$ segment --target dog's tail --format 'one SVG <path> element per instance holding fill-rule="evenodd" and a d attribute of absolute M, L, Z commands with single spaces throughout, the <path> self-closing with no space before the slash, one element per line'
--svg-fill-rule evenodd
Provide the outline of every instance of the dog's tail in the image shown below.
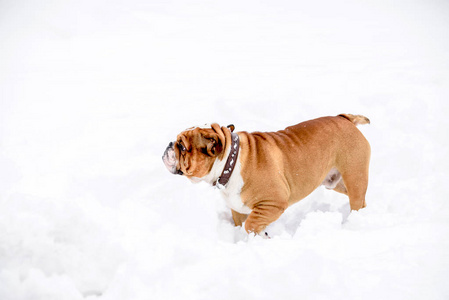
<path fill-rule="evenodd" d="M 370 120 L 366 117 L 362 115 L 343 114 L 342 114 L 337 115 L 344 118 L 345 118 L 353 123 L 357 126 L 358 125 L 370 124 Z"/>

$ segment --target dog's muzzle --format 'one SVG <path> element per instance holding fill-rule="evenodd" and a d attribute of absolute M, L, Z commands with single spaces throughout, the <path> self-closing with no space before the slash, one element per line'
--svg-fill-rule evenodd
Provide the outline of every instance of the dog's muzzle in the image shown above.
<path fill-rule="evenodd" d="M 171 173 L 176 174 L 183 175 L 183 173 L 181 170 L 177 170 L 176 166 L 177 164 L 176 157 L 174 149 L 174 143 L 170 142 L 164 153 L 162 157 L 162 159 L 166 167 Z"/>

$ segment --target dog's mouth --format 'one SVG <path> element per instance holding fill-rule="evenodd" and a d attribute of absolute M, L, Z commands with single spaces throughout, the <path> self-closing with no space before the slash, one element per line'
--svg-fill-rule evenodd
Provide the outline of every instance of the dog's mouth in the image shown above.
<path fill-rule="evenodd" d="M 170 142 L 164 153 L 162 157 L 162 159 L 167 169 L 173 174 L 178 174 L 182 175 L 182 171 L 176 169 L 177 163 L 175 152 L 174 149 L 174 143 Z"/>

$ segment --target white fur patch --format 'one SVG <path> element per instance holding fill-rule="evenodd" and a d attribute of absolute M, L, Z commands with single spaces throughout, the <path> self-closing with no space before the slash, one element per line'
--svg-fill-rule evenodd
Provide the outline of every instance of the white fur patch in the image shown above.
<path fill-rule="evenodd" d="M 163 157 L 162 158 L 165 165 L 168 170 L 172 173 L 176 173 L 177 159 L 173 148 L 169 148 L 169 146 L 164 153 Z"/>
<path fill-rule="evenodd" d="M 241 164 L 239 158 L 235 163 L 235 167 L 231 176 L 226 186 L 220 189 L 220 191 L 226 202 L 227 206 L 237 212 L 244 214 L 249 214 L 252 210 L 243 203 L 240 196 L 240 193 L 244 183 L 241 174 Z M 212 185 L 221 175 L 225 166 L 227 158 L 229 155 L 231 149 L 230 145 L 221 161 L 217 158 L 209 174 L 201 179 Z"/>
<path fill-rule="evenodd" d="M 252 210 L 247 206 L 243 203 L 241 198 L 240 193 L 244 183 L 240 172 L 241 170 L 241 166 L 240 161 L 238 161 L 233 172 L 229 181 L 225 189 L 220 190 L 225 200 L 228 207 L 239 213 L 244 214 L 249 214 Z"/>

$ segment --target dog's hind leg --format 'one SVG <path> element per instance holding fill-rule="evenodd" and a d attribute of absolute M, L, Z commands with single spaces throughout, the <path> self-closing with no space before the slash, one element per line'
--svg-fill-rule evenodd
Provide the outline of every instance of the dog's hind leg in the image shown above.
<path fill-rule="evenodd" d="M 357 210 L 366 207 L 365 197 L 368 185 L 369 167 L 370 156 L 371 152 L 369 143 L 362 137 L 364 139 L 352 139 L 353 143 L 349 149 L 345 152 L 340 154 L 336 167 L 341 172 L 343 184 L 339 186 L 337 191 L 345 193 L 343 187 L 345 187 L 350 203 L 351 210 Z"/>
<path fill-rule="evenodd" d="M 346 193 L 349 198 L 351 210 L 358 210 L 362 208 L 366 207 L 365 197 L 368 185 L 369 161 L 369 151 L 367 156 L 366 154 L 366 162 L 358 161 L 357 163 L 353 163 L 346 167 L 344 171 L 342 169 L 342 185 L 339 186 L 337 191 L 345 193 L 343 188 L 346 188 Z"/>
<path fill-rule="evenodd" d="M 367 189 L 368 181 L 367 171 L 366 174 L 360 174 L 348 173 L 342 176 L 345 183 L 347 190 L 347 194 L 349 198 L 351 210 L 358 210 L 362 208 L 366 207 L 365 197 Z"/>

